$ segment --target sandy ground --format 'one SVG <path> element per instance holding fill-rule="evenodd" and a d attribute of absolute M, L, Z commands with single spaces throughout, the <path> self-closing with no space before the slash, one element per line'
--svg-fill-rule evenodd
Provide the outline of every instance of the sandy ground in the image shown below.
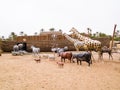
<path fill-rule="evenodd" d="M 40 63 L 36 63 L 32 54 L 20 56 L 12 56 L 12 54 L 10 53 L 5 53 L 0 56 L 0 90 L 120 90 L 120 65 L 119 54 L 113 53 L 114 60 L 108 60 L 108 55 L 106 54 L 104 54 L 104 60 L 98 62 L 97 58 L 98 58 L 96 53 L 93 53 L 94 58 L 95 60 L 91 66 L 89 68 L 87 62 L 83 62 L 81 66 L 76 63 L 70 63 L 67 59 L 66 61 L 63 68 L 57 67 L 59 66 L 55 63 L 58 61 L 60 61 L 60 57 L 58 57 L 56 56 L 55 60 L 49 60 L 42 56 L 47 55 L 53 55 L 53 53 L 40 53 L 41 57 L 42 55 L 41 61 Z"/>

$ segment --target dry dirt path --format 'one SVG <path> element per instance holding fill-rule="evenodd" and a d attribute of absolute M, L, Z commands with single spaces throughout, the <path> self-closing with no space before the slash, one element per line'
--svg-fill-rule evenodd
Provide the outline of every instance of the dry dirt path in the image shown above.
<path fill-rule="evenodd" d="M 77 63 L 71 63 L 68 61 L 66 61 L 63 68 L 59 68 L 55 62 L 60 60 L 60 58 L 56 56 L 56 60 L 52 60 L 46 59 L 42 57 L 41 59 L 41 63 L 37 63 L 32 59 L 34 59 L 32 55 L 14 56 L 13 56 L 9 53 L 6 54 L 2 54 L 2 56 L 0 56 L 0 90 L 120 90 L 120 62 L 118 59 L 118 55 L 116 54 L 112 55 L 114 56 L 114 60 L 108 60 L 108 55 L 105 54 L 104 56 L 104 60 L 103 62 L 99 61 L 98 63 L 97 59 L 89 68 L 87 63 L 83 62 L 81 66 L 76 64 Z M 97 57 L 96 53 L 93 53 L 95 60 Z M 45 53 L 41 53 L 42 56 Z M 50 55 L 51 55 L 51 53 L 47 53 Z"/>

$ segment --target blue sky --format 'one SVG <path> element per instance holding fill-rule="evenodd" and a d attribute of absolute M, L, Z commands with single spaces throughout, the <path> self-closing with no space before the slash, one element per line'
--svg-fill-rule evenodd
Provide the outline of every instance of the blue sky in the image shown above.
<path fill-rule="evenodd" d="M 62 29 L 64 33 L 69 33 L 69 30 L 73 27 L 74 27 L 80 32 L 86 32 L 87 34 L 87 29 L 88 27 L 91 28 L 93 33 L 97 32 L 101 32 L 112 35 L 114 27 L 114 24 L 117 24 L 117 30 L 120 30 L 120 0 L 0 0 L 0 37 L 3 36 L 7 37 L 9 36 L 11 32 L 15 32 L 17 35 L 21 35 L 19 33 L 22 31 L 28 35 L 32 35 L 36 32 L 38 32 L 39 33 L 42 28 L 46 31 L 53 27 L 56 31 L 60 29 Z"/>

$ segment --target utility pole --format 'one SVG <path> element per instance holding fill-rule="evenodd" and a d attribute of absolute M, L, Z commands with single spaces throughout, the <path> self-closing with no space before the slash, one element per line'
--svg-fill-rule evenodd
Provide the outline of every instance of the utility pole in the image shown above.
<path fill-rule="evenodd" d="M 113 46 L 114 37 L 117 25 L 116 23 L 114 26 L 113 36 L 112 37 L 111 50 Z"/>

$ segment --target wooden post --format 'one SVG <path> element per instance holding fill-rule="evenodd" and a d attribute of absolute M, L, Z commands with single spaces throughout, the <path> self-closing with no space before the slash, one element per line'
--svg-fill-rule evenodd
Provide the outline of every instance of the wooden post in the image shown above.
<path fill-rule="evenodd" d="M 112 39 L 111 48 L 112 50 L 113 45 L 114 37 L 116 29 L 117 23 L 116 25 L 115 23 L 114 28 Z"/>
<path fill-rule="evenodd" d="M 0 56 L 2 56 L 2 51 L 0 47 Z"/>

